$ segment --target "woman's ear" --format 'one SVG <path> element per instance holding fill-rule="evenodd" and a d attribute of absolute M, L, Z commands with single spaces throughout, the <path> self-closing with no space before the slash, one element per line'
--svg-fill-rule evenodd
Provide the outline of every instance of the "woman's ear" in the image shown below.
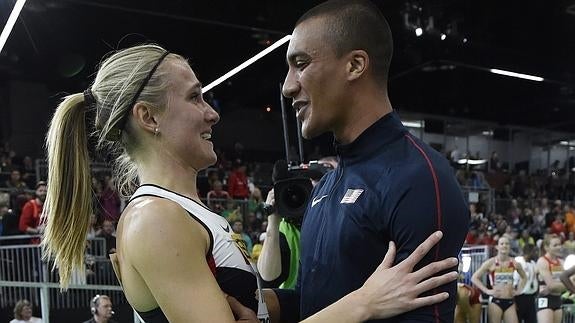
<path fill-rule="evenodd" d="M 154 134 L 156 133 L 159 127 L 158 118 L 158 114 L 157 109 L 150 105 L 143 102 L 139 102 L 134 105 L 132 110 L 132 114 L 136 124 L 147 132 Z"/>

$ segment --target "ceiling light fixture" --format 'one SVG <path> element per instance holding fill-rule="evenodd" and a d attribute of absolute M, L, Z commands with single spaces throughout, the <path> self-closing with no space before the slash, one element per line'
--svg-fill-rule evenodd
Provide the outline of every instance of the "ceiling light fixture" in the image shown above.
<path fill-rule="evenodd" d="M 12 30 L 21 11 L 26 1 L 27 0 L 17 0 L 16 4 L 15 4 L 13 9 L 0 36 L 0 54 Z"/>
<path fill-rule="evenodd" d="M 223 75 L 206 86 L 202 88 L 202 93 L 205 93 L 237 73 L 255 62 L 287 42 L 291 39 L 291 35 L 287 35 L 274 43 L 243 63 Z"/>
<path fill-rule="evenodd" d="M 490 72 L 497 74 L 513 77 L 525 79 L 534 81 L 538 81 L 540 82 L 544 80 L 544 78 L 536 76 L 534 76 L 526 74 L 512 72 L 504 70 L 496 69 L 490 69 Z"/>

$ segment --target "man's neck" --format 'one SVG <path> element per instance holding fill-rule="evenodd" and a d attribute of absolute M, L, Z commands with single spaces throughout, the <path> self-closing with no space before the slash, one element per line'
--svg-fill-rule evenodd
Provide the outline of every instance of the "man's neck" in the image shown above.
<path fill-rule="evenodd" d="M 107 323 L 108 321 L 108 319 L 102 318 L 100 318 L 95 315 L 94 316 L 93 318 L 94 322 L 99 323 Z"/>
<path fill-rule="evenodd" d="M 354 141 L 368 128 L 381 118 L 393 111 L 392 107 L 386 92 L 372 92 L 374 91 L 365 93 L 365 95 L 357 95 L 356 99 L 352 100 L 348 112 L 343 119 L 339 121 L 339 126 L 333 129 L 336 140 L 341 144 L 348 144 Z"/>
<path fill-rule="evenodd" d="M 36 198 L 34 199 L 36 200 L 34 200 L 37 205 L 42 206 L 43 204 L 43 203 L 40 199 Z"/>

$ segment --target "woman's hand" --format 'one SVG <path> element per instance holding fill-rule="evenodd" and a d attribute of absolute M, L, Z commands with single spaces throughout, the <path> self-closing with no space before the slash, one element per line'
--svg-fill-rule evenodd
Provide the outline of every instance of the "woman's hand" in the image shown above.
<path fill-rule="evenodd" d="M 357 292 L 365 302 L 366 309 L 371 319 L 380 319 L 392 317 L 421 307 L 431 305 L 446 300 L 449 296 L 447 291 L 429 296 L 417 297 L 421 294 L 457 279 L 458 273 L 454 271 L 435 277 L 431 277 L 439 272 L 455 267 L 459 261 L 455 258 L 450 258 L 428 264 L 416 272 L 412 272 L 417 263 L 428 253 L 430 249 L 438 243 L 443 236 L 442 232 L 437 231 L 427 239 L 407 258 L 395 266 L 391 267 L 394 261 L 396 249 L 395 245 L 392 241 L 383 261 L 380 265 Z"/>

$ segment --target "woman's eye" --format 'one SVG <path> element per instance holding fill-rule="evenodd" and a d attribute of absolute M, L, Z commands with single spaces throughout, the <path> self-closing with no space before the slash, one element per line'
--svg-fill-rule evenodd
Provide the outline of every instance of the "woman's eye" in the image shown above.
<path fill-rule="evenodd" d="M 195 94 L 194 94 L 190 96 L 190 100 L 196 102 L 200 102 L 204 99 L 203 98 L 201 93 L 197 93 Z"/>

